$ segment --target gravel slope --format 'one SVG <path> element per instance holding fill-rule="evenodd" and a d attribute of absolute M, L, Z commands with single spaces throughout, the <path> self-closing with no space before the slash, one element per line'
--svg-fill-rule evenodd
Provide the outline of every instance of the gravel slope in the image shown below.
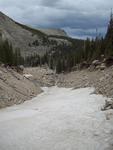
<path fill-rule="evenodd" d="M 16 70 L 9 68 L 11 67 L 5 67 L 7 68 L 0 66 L 0 108 L 1 108 L 15 104 L 19 104 L 27 100 L 29 100 L 34 97 L 41 93 L 42 91 L 39 85 L 40 84 L 35 84 L 31 81 L 25 77 L 24 76 L 23 74 L 20 74 L 15 71 Z"/>
<path fill-rule="evenodd" d="M 67 73 L 63 73 L 58 75 L 54 72 L 51 70 L 47 68 L 42 68 L 38 67 L 34 68 L 27 68 L 25 69 L 25 73 L 29 73 L 33 75 L 33 78 L 38 82 L 42 84 L 40 85 L 51 86 L 56 85 L 60 87 L 67 87 L 78 88 L 91 87 L 95 87 L 97 93 L 113 98 L 113 66 L 109 67 L 104 70 L 96 70 L 90 71 L 87 69 L 75 71 Z"/>

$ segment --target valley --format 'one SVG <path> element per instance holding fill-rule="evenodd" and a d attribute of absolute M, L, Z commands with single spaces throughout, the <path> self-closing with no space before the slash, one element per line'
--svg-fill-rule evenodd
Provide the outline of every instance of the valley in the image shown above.
<path fill-rule="evenodd" d="M 113 16 L 112 11 L 105 36 L 101 36 L 96 28 L 96 36 L 91 38 L 83 39 L 77 39 L 69 36 L 63 28 L 42 28 L 29 26 L 18 22 L 12 19 L 0 11 L 0 150 L 113 150 Z M 75 28 L 72 32 L 80 32 L 80 28 Z M 64 29 L 70 30 L 69 27 Z M 84 30 L 84 37 L 85 35 L 85 28 Z"/>

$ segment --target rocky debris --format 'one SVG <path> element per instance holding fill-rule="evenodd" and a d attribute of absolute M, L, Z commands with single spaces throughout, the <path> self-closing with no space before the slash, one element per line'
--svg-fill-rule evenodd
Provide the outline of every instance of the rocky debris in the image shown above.
<path fill-rule="evenodd" d="M 99 64 L 99 69 L 95 69 L 92 71 L 91 72 L 88 68 L 80 70 L 78 66 L 75 66 L 75 68 L 73 68 L 73 71 L 68 73 L 55 74 L 55 72 L 51 70 L 46 67 L 41 67 L 43 68 L 38 67 L 34 68 L 25 68 L 24 72 L 25 74 L 29 74 L 33 75 L 33 77 L 32 81 L 41 85 L 42 86 L 52 86 L 56 85 L 60 87 L 75 88 L 75 89 L 79 88 L 90 87 L 94 87 L 95 89 L 95 93 L 97 94 L 101 94 L 107 97 L 112 98 L 113 98 L 113 66 L 107 68 L 104 63 Z M 110 105 L 109 109 L 111 109 L 112 106 Z M 100 68 L 101 65 L 102 68 Z M 107 109 L 107 106 L 106 107 Z"/>
<path fill-rule="evenodd" d="M 105 110 L 106 121 L 107 120 L 111 120 L 109 119 L 113 118 L 113 110 L 112 109 L 109 109 Z"/>
<path fill-rule="evenodd" d="M 54 71 L 53 71 L 47 67 L 45 66 L 41 67 L 35 67 L 31 68 L 33 67 L 27 68 L 25 68 L 24 73 L 25 74 L 31 74 L 32 76 L 32 80 L 31 78 L 32 82 L 34 82 L 36 85 L 37 83 L 41 86 L 54 86 L 56 82 L 57 76 Z"/>
<path fill-rule="evenodd" d="M 104 59 L 104 62 L 106 65 L 108 67 L 113 65 L 113 57 L 108 57 L 110 58 Z"/>
<path fill-rule="evenodd" d="M 96 60 L 95 60 L 91 63 L 90 63 L 86 61 L 81 62 L 83 63 L 78 64 L 72 68 L 72 71 L 83 70 L 84 69 L 88 69 L 90 71 L 100 70 L 104 70 L 106 68 L 106 64 L 103 60 L 102 58 L 102 61 Z"/>
<path fill-rule="evenodd" d="M 95 59 L 89 67 L 89 71 L 100 70 L 104 70 L 106 68 L 106 64 L 102 61 L 96 60 Z"/>
<path fill-rule="evenodd" d="M 85 69 L 91 66 L 90 65 L 87 61 L 85 61 L 81 63 L 79 67 L 79 69 Z"/>
<path fill-rule="evenodd" d="M 113 99 L 107 99 L 106 101 L 105 99 L 105 104 L 103 108 L 101 110 L 103 111 L 111 109 L 113 109 Z"/>
<path fill-rule="evenodd" d="M 24 67 L 25 66 L 22 65 L 18 66 L 17 71 L 18 72 L 23 73 L 24 69 Z"/>
<path fill-rule="evenodd" d="M 73 87 L 78 88 L 82 87 L 80 88 L 87 87 L 95 87 L 96 91 L 97 94 L 101 94 L 105 96 L 110 97 L 112 98 L 113 96 L 113 67 L 111 66 L 112 67 L 101 69 L 90 71 L 91 70 L 87 69 L 74 71 L 66 74 L 62 74 L 58 75 L 57 81 L 57 85 L 63 87 Z"/>
<path fill-rule="evenodd" d="M 97 94 L 101 94 L 108 97 L 113 97 L 113 68 L 112 66 L 108 68 L 104 66 L 106 65 L 102 63 L 101 66 L 103 68 L 97 69 L 92 70 L 94 71 L 90 71 L 90 70 L 86 68 L 86 69 L 79 70 L 77 66 L 74 69 L 73 67 L 73 71 L 69 73 L 64 73 L 58 74 L 60 75 L 55 74 L 55 72 L 51 70 L 46 67 L 44 68 L 45 67 L 39 68 L 41 67 L 31 68 L 25 68 L 24 73 L 25 74 L 30 74 L 34 77 L 33 78 L 32 80 L 36 83 L 38 83 L 42 86 L 52 86 L 56 85 L 60 87 L 73 87 L 77 88 L 90 87 L 95 87 L 96 91 Z"/>
<path fill-rule="evenodd" d="M 15 104 L 19 104 L 27 100 L 29 100 L 34 97 L 38 94 L 42 92 L 41 87 L 40 89 L 39 84 L 35 84 L 31 81 L 23 76 L 24 75 L 19 73 L 13 69 L 9 67 L 0 66 L 0 108 L 1 108 Z"/>
<path fill-rule="evenodd" d="M 98 69 L 103 70 L 107 67 L 106 66 L 105 63 L 102 63 L 99 67 Z"/>
<path fill-rule="evenodd" d="M 32 78 L 33 76 L 30 74 L 23 74 L 24 77 L 28 79 Z"/>
<path fill-rule="evenodd" d="M 98 60 L 94 60 L 92 63 L 92 65 L 96 67 L 97 66 L 101 64 L 102 63 Z"/>
<path fill-rule="evenodd" d="M 72 67 L 71 71 L 75 71 L 89 68 L 91 65 L 91 64 L 86 61 L 83 61 L 82 63 L 75 65 L 77 66 Z"/>

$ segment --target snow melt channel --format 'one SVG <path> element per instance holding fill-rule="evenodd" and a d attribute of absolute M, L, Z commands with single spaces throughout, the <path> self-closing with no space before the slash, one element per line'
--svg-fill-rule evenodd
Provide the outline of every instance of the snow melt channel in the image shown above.
<path fill-rule="evenodd" d="M 0 150 L 60 150 L 108 150 L 112 149 L 113 139 L 113 119 L 106 120 L 106 113 L 101 111 L 101 107 L 103 106 L 105 98 L 100 95 L 91 94 L 94 90 L 93 88 L 89 88 L 79 89 L 75 90 L 66 88 L 51 87 L 49 88 L 43 88 L 44 92 L 35 98 L 30 101 L 27 101 L 23 104 L 17 106 L 17 105 L 7 108 L 0 110 Z"/>

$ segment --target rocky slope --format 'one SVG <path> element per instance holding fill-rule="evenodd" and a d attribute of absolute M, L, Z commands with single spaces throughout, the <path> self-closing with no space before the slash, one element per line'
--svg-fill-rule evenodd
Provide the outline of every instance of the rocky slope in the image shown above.
<path fill-rule="evenodd" d="M 96 91 L 96 93 L 105 95 L 105 96 L 113 98 L 113 66 L 112 66 L 108 68 L 107 67 L 103 70 L 97 69 L 92 71 L 88 69 L 86 69 L 75 71 L 68 73 L 63 73 L 58 75 L 53 72 L 47 68 L 39 68 L 41 67 L 33 68 L 27 68 L 25 69 L 25 73 L 29 73 L 33 75 L 33 77 L 37 82 L 41 82 L 42 85 L 45 86 L 49 85 L 50 86 L 56 85 L 60 87 L 71 87 L 76 88 L 91 87 L 95 87 Z"/>
<path fill-rule="evenodd" d="M 22 55 L 25 56 L 36 54 L 38 54 L 42 55 L 47 51 L 51 50 L 54 46 L 59 45 L 66 44 L 68 45 L 72 43 L 69 41 L 65 32 L 59 29 L 51 29 L 43 30 L 34 29 L 30 27 L 26 26 L 16 22 L 1 12 L 0 13 L 0 35 L 2 38 L 3 39 L 8 39 L 12 44 L 14 48 L 20 48 Z M 52 37 L 50 36 L 51 34 L 52 36 Z"/>
<path fill-rule="evenodd" d="M 32 67 L 34 68 L 30 67 L 29 68 L 25 68 L 24 70 L 24 74 L 30 74 L 33 76 L 29 78 L 31 79 L 30 80 L 34 81 L 36 83 L 40 84 L 42 86 L 51 87 L 49 86 L 54 86 L 56 82 L 58 75 L 55 74 L 55 72 L 47 67 Z"/>
<path fill-rule="evenodd" d="M 29 100 L 38 94 L 42 92 L 42 91 L 39 86 L 39 85 L 35 83 L 35 84 L 31 81 L 28 79 L 27 80 L 27 75 L 25 75 L 18 73 L 13 69 L 0 66 L 0 108 L 1 108 L 15 104 L 18 104 L 24 102 L 25 100 Z"/>
<path fill-rule="evenodd" d="M 90 71 L 87 69 L 79 71 L 75 71 L 67 74 L 63 74 L 58 76 L 57 84 L 58 86 L 67 87 L 72 87 L 76 88 L 85 87 L 95 87 L 96 89 L 96 93 L 101 94 L 105 96 L 113 98 L 113 67 L 109 67 L 111 68 L 107 68 L 104 70 L 98 70 Z"/>
<path fill-rule="evenodd" d="M 7 106 L 13 105 L 14 104 L 18 104 L 30 99 L 38 94 L 42 92 L 42 91 L 39 86 L 52 86 L 65 87 L 69 88 L 70 87 L 75 89 L 78 88 L 91 87 L 95 87 L 95 91 L 97 94 L 101 94 L 107 97 L 112 98 L 113 98 L 113 66 L 106 68 L 103 70 L 98 69 L 96 70 L 91 71 L 88 69 L 86 69 L 75 71 L 68 73 L 57 74 L 53 71 L 51 70 L 47 67 L 39 67 L 29 68 L 25 68 L 23 74 L 20 74 L 10 68 L 6 68 L 1 66 L 0 69 L 0 108 Z M 111 105 L 110 103 L 110 107 L 111 109 Z"/>

